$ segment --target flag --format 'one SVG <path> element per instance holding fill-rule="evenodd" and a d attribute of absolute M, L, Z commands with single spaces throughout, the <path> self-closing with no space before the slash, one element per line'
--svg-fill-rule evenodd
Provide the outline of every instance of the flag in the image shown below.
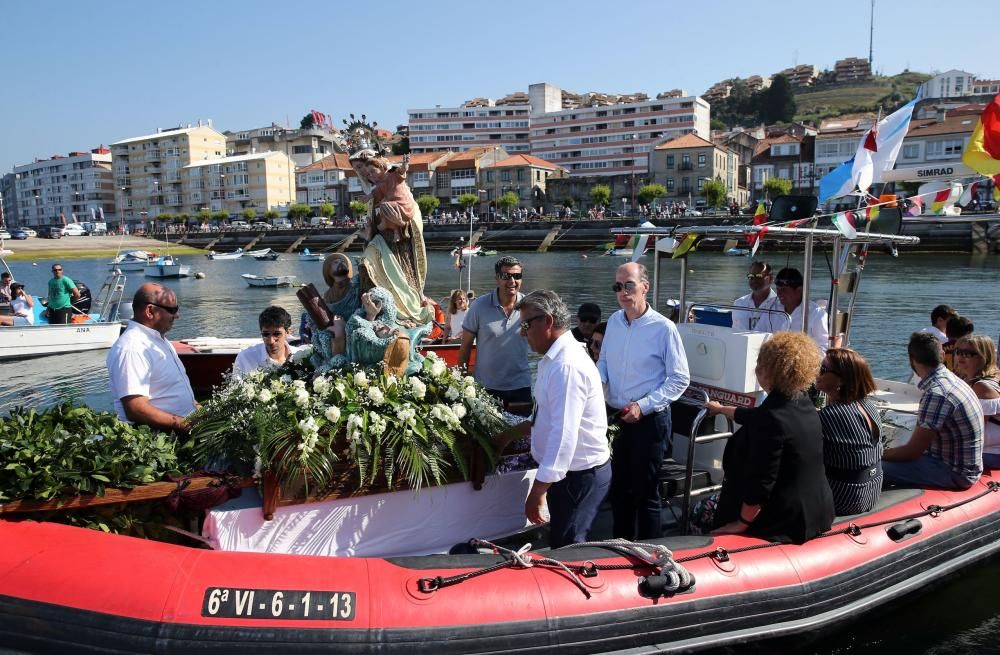
<path fill-rule="evenodd" d="M 839 197 L 850 194 L 854 188 L 852 176 L 852 171 L 854 160 L 853 157 L 822 177 L 819 182 L 819 202 L 824 202 L 831 198 Z"/>
<path fill-rule="evenodd" d="M 912 100 L 895 112 L 875 124 L 860 142 L 853 164 L 851 178 L 853 186 L 866 192 L 872 184 L 880 181 L 883 173 L 892 169 L 906 135 L 916 100 Z"/>
<path fill-rule="evenodd" d="M 833 223 L 842 234 L 849 239 L 853 239 L 857 237 L 856 224 L 856 220 L 852 211 L 837 213 L 833 219 Z"/>
<path fill-rule="evenodd" d="M 686 254 L 690 251 L 694 249 L 696 241 L 700 238 L 699 234 L 691 233 L 686 235 L 684 239 L 680 242 L 674 250 L 672 257 L 673 260 Z"/>
<path fill-rule="evenodd" d="M 975 181 L 967 185 L 966 186 L 958 202 L 959 205 L 965 206 L 972 202 L 974 199 L 978 199 L 979 182 Z"/>
<path fill-rule="evenodd" d="M 951 195 L 952 191 L 950 186 L 935 193 L 931 206 L 931 213 L 935 215 L 941 215 L 943 212 L 945 204 Z"/>
<path fill-rule="evenodd" d="M 758 205 L 753 218 L 752 225 L 764 225 L 768 217 L 764 201 L 759 201 Z M 756 233 L 751 233 L 746 236 L 747 243 L 752 247 L 751 255 L 755 254 L 759 245 L 759 241 L 766 232 L 766 228 Z"/>
<path fill-rule="evenodd" d="M 760 244 L 768 230 L 767 226 L 763 226 L 755 235 L 750 235 L 753 239 L 751 245 L 752 245 L 751 252 L 751 257 L 755 256 Z"/>
<path fill-rule="evenodd" d="M 798 219 L 790 221 L 786 224 L 786 227 L 793 228 L 797 228 L 809 222 L 812 219 L 806 218 Z"/>
<path fill-rule="evenodd" d="M 987 106 L 981 116 L 962 156 L 963 163 L 981 174 L 991 176 L 1000 174 L 1000 93 Z"/>
<path fill-rule="evenodd" d="M 867 205 L 865 217 L 866 221 L 871 222 L 876 219 L 880 211 L 879 201 L 875 198 L 869 197 L 867 200 Z"/>

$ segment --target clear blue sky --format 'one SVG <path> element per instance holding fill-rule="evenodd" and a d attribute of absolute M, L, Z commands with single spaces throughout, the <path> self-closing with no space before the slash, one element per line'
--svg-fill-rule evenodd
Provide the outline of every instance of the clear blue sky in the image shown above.
<path fill-rule="evenodd" d="M 698 94 L 722 78 L 772 73 L 799 62 L 830 68 L 840 57 L 867 56 L 869 0 L 840 0 L 834 3 L 770 0 L 635 1 L 631 0 L 459 0 L 410 2 L 207 0 L 158 2 L 106 0 L 99 2 L 0 0 L 0 60 L 3 69 L 0 102 L 0 174 L 38 158 L 89 148 L 210 117 L 219 130 L 248 129 L 286 120 L 294 125 L 312 108 L 333 115 L 338 124 L 349 113 L 364 113 L 389 129 L 405 121 L 407 108 L 456 105 L 474 96 L 498 97 L 543 80 L 572 91 L 641 92 L 652 94 L 677 87 Z M 976 36 L 974 15 L 931 0 L 876 0 L 874 63 L 878 72 L 966 70 L 984 78 L 1000 78 L 1000 58 L 990 40 Z M 989 20 L 987 5 L 979 5 L 980 20 Z"/>

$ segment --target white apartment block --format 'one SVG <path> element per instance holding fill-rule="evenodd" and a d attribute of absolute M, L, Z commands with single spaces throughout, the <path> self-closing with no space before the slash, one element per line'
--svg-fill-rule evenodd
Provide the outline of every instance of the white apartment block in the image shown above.
<path fill-rule="evenodd" d="M 970 96 L 974 93 L 975 74 L 954 69 L 936 75 L 920 85 L 918 96 L 922 99 L 950 98 Z"/>
<path fill-rule="evenodd" d="M 416 154 L 440 151 L 462 151 L 484 146 L 500 146 L 510 153 L 527 153 L 529 149 L 529 104 L 496 104 L 494 100 L 476 99 L 454 108 L 412 109 L 408 110 L 409 143 L 411 152 Z"/>
<path fill-rule="evenodd" d="M 529 89 L 532 110 L 530 136 L 531 154 L 566 169 L 571 176 L 596 175 L 645 174 L 648 170 L 649 153 L 655 145 L 685 134 L 695 134 L 705 139 L 710 137 L 709 104 L 703 98 L 694 96 L 665 97 L 649 100 L 562 109 L 561 90 L 549 84 L 532 84 Z"/>
<path fill-rule="evenodd" d="M 64 223 L 103 220 L 114 214 L 114 188 L 111 151 L 102 147 L 88 152 L 73 152 L 13 168 L 13 184 L 7 186 L 3 201 L 9 216 L 21 226 L 55 225 Z"/>

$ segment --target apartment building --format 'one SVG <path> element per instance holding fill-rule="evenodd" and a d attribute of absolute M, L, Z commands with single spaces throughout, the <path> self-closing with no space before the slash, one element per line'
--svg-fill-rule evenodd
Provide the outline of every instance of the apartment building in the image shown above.
<path fill-rule="evenodd" d="M 710 106 L 702 97 L 688 96 L 650 99 L 634 102 L 617 102 L 562 109 L 562 90 L 547 83 L 530 85 L 529 94 L 531 101 L 531 154 L 566 169 L 571 176 L 604 176 L 646 174 L 649 167 L 648 156 L 655 144 L 688 133 L 694 133 L 707 138 L 710 133 L 709 120 Z"/>
<path fill-rule="evenodd" d="M 6 224 L 30 227 L 36 226 L 109 219 L 116 213 L 111 151 L 102 146 L 89 152 L 72 152 L 65 156 L 57 155 L 45 160 L 37 160 L 33 163 L 14 167 L 13 172 L 4 178 L 2 189 Z"/>
<path fill-rule="evenodd" d="M 735 202 L 741 206 L 747 203 L 747 188 L 739 186 L 739 158 L 736 152 L 707 140 L 695 134 L 685 134 L 655 147 L 650 157 L 649 176 L 652 183 L 664 185 L 668 193 L 663 200 L 688 200 L 701 196 L 705 182 L 718 178 L 725 184 L 727 203 Z"/>
<path fill-rule="evenodd" d="M 491 203 L 508 193 L 514 193 L 518 198 L 518 207 L 542 207 L 546 204 L 549 179 L 558 179 L 566 176 L 567 172 L 559 166 L 534 156 L 522 154 L 514 154 L 495 163 L 487 163 L 480 168 L 479 187 L 485 191 L 485 201 Z"/>
<path fill-rule="evenodd" d="M 974 93 L 975 74 L 964 71 L 954 69 L 935 75 L 918 87 L 918 96 L 922 99 L 953 98 L 968 96 Z"/>
<path fill-rule="evenodd" d="M 319 161 L 335 152 L 334 141 L 338 131 L 326 123 L 322 125 L 306 129 L 293 129 L 273 123 L 270 126 L 233 132 L 225 131 L 227 155 L 231 156 L 252 154 L 263 152 L 282 152 L 292 160 L 296 167 L 304 167 Z"/>
<path fill-rule="evenodd" d="M 815 194 L 818 182 L 814 160 L 816 138 L 813 134 L 778 133 L 772 132 L 758 143 L 751 165 L 752 171 L 751 197 L 755 200 L 765 197 L 764 185 L 769 178 L 780 178 L 792 182 L 791 191 L 792 195 L 806 195 Z"/>
<path fill-rule="evenodd" d="M 121 140 L 111 144 L 116 202 L 119 212 L 119 220 L 127 224 L 144 223 L 147 218 L 154 218 L 162 213 L 178 213 L 192 204 L 186 200 L 183 169 L 193 163 L 222 159 L 226 153 L 226 136 L 212 128 L 210 120 L 208 124 L 159 130 L 155 133 Z M 211 187 L 197 190 L 207 194 Z M 219 180 L 215 180 L 217 192 Z"/>
<path fill-rule="evenodd" d="M 295 169 L 293 161 L 282 152 L 265 152 L 197 161 L 182 167 L 183 190 L 179 209 L 173 202 L 173 192 L 167 195 L 168 205 L 176 209 L 169 210 L 194 215 L 200 210 L 225 211 L 233 215 L 249 208 L 257 210 L 260 215 L 266 210 L 290 205 L 295 197 Z"/>
<path fill-rule="evenodd" d="M 308 205 L 316 211 L 324 203 L 332 204 L 336 209 L 338 216 L 348 215 L 348 203 L 346 191 L 348 173 L 354 173 L 346 153 L 334 153 L 314 163 L 296 169 L 296 203 Z"/>
<path fill-rule="evenodd" d="M 834 78 L 837 83 L 853 82 L 858 81 L 866 81 L 872 79 L 872 73 L 870 63 L 867 58 L 851 57 L 836 61 L 834 68 Z"/>
<path fill-rule="evenodd" d="M 874 115 L 856 118 L 844 119 L 832 119 L 822 122 L 815 138 L 814 155 L 814 175 L 817 180 L 825 175 L 855 155 L 860 139 L 871 127 L 874 122 Z"/>
<path fill-rule="evenodd" d="M 485 194 L 480 194 L 479 190 L 484 188 L 480 185 L 481 176 L 480 171 L 485 167 L 493 165 L 510 157 L 505 148 L 495 146 L 474 148 L 463 152 L 454 153 L 436 167 L 436 173 L 433 186 L 428 187 L 428 191 L 440 199 L 442 206 L 458 205 L 459 196 L 469 193 L 478 195 L 484 204 L 487 198 Z"/>
<path fill-rule="evenodd" d="M 529 105 L 514 102 L 525 94 L 513 94 L 500 101 L 479 98 L 468 101 L 458 107 L 408 110 L 408 122 L 410 151 L 415 154 L 444 151 L 466 151 L 474 148 L 499 146 L 512 153 L 529 151 Z"/>
<path fill-rule="evenodd" d="M 19 215 L 17 211 L 15 176 L 12 172 L 4 175 L 0 176 L 0 225 L 7 227 L 12 226 L 19 225 Z"/>
<path fill-rule="evenodd" d="M 1000 80 L 974 80 L 972 95 L 990 95 L 994 96 L 1000 92 Z"/>
<path fill-rule="evenodd" d="M 785 69 L 776 74 L 784 76 L 792 86 L 801 87 L 811 86 L 815 82 L 819 75 L 820 71 L 816 66 L 809 64 L 804 64 Z"/>

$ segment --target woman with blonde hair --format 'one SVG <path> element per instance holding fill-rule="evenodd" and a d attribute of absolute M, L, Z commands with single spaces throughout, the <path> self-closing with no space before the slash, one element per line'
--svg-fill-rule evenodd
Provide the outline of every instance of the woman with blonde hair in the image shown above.
<path fill-rule="evenodd" d="M 819 349 L 808 335 L 798 332 L 776 332 L 760 349 L 756 369 L 757 381 L 768 395 L 757 408 L 737 408 L 710 401 L 707 406 L 709 413 L 726 415 L 742 426 L 729 440 L 723 455 L 724 480 L 713 520 L 716 534 L 746 533 L 760 538 L 789 543 L 801 543 L 829 529 L 834 517 L 834 503 L 824 469 L 822 427 L 814 406 L 807 393 L 819 370 L 821 358 Z"/>
<path fill-rule="evenodd" d="M 984 468 L 1000 469 L 1000 371 L 997 364 L 997 348 L 990 337 L 979 335 L 962 337 L 957 341 L 953 352 L 955 359 L 955 372 L 972 387 L 982 407 L 985 420 L 983 459 Z"/>
<path fill-rule="evenodd" d="M 816 388 L 826 394 L 828 403 L 819 413 L 824 439 L 823 452 L 827 478 L 830 484 L 837 515 L 859 514 L 871 510 L 879 500 L 883 478 L 881 459 L 883 451 L 881 419 L 871 395 L 877 388 L 868 364 L 861 355 L 852 350 L 843 348 L 830 348 L 824 357 L 816 383 Z"/>
<path fill-rule="evenodd" d="M 469 307 L 469 301 L 468 296 L 464 290 L 460 289 L 456 289 L 451 292 L 449 299 L 447 313 L 446 333 L 445 337 L 446 341 L 461 341 L 463 330 L 462 326 Z"/>

